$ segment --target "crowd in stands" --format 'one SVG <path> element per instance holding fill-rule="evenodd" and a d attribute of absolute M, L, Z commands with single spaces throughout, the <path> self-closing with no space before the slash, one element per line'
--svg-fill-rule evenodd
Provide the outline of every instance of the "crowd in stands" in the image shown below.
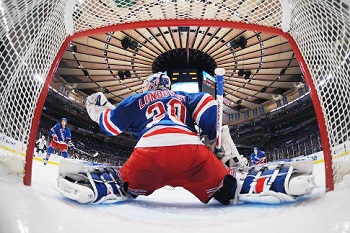
<path fill-rule="evenodd" d="M 321 142 L 318 124 L 310 96 L 278 111 L 272 112 L 256 119 L 239 124 L 232 127 L 231 132 L 234 141 L 238 148 L 239 152 L 249 159 L 254 147 L 258 147 L 262 150 L 265 151 L 268 161 L 297 157 L 311 154 L 322 150 Z"/>
<path fill-rule="evenodd" d="M 96 162 L 109 164 L 116 165 L 122 165 L 130 155 L 132 151 L 132 148 L 125 147 L 112 142 L 108 142 L 100 138 L 94 137 L 93 138 L 87 135 L 82 134 L 74 131 L 74 143 L 75 147 L 83 151 L 88 153 L 89 155 L 80 152 L 76 150 L 74 153 L 75 158 L 87 160 Z M 99 154 L 95 157 L 92 157 L 97 153 Z"/>
<path fill-rule="evenodd" d="M 318 125 L 316 119 L 313 120 L 305 125 L 301 125 L 281 134 L 278 134 L 271 137 L 268 142 L 264 145 L 264 149 L 267 155 L 269 161 L 274 161 L 274 160 L 290 158 L 308 155 L 322 150 L 321 140 L 320 137 Z"/>
<path fill-rule="evenodd" d="M 283 159 L 287 159 L 302 156 L 308 155 L 322 150 L 320 135 L 317 120 L 312 118 L 309 122 L 305 122 L 297 125 L 293 127 L 289 127 L 281 132 L 264 134 L 260 136 L 265 138 L 263 145 L 259 145 L 259 149 L 263 150 L 266 154 L 268 161 L 273 161 Z M 242 147 L 238 148 L 239 152 L 249 159 L 250 155 L 253 151 L 252 147 Z"/>

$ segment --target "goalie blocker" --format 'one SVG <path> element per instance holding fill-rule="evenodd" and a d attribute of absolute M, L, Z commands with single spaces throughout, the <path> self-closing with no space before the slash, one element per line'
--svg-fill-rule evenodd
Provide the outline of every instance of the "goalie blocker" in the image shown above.
<path fill-rule="evenodd" d="M 230 169 L 227 171 L 233 176 L 227 175 L 223 181 L 223 187 L 218 190 L 213 195 L 216 199 L 223 198 L 220 202 L 224 204 L 243 202 L 248 202 L 270 204 L 275 204 L 295 201 L 298 197 L 310 194 L 316 186 L 314 182 L 314 177 L 312 173 L 313 164 L 311 159 L 304 159 L 302 158 L 256 166 L 240 168 L 236 170 Z M 113 203 L 136 197 L 127 193 L 127 185 L 123 184 L 118 175 L 118 167 L 91 163 L 84 161 L 67 159 L 61 161 L 59 169 L 58 186 L 58 190 L 63 196 L 81 203 Z"/>

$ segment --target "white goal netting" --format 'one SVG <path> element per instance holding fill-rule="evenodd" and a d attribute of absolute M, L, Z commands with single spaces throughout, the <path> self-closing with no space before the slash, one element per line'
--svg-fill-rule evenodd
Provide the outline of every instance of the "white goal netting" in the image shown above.
<path fill-rule="evenodd" d="M 213 20 L 229 23 L 239 22 L 247 25 L 258 25 L 265 28 L 269 27 L 287 30 L 296 43 L 306 63 L 312 78 L 311 83 L 316 89 L 311 91 L 312 98 L 318 98 L 319 106 L 315 106 L 316 111 L 320 111 L 324 116 L 325 122 L 320 122 L 320 127 L 326 132 L 327 140 L 334 155 L 340 160 L 346 156 L 340 156 L 350 150 L 345 143 L 350 140 L 350 84 L 349 79 L 350 29 L 349 4 L 343 0 L 314 0 L 310 1 L 294 0 L 163 0 L 61 0 L 54 1 L 46 0 L 0 0 L 0 118 L 0 147 L 8 153 L 26 153 L 26 148 L 30 140 L 31 127 L 39 122 L 33 122 L 35 112 L 42 109 L 37 109 L 38 99 L 42 91 L 48 88 L 45 84 L 46 79 L 52 79 L 52 73 L 57 64 L 53 64 L 56 56 L 66 38 L 79 32 L 91 31 L 114 25 L 127 25 L 133 22 L 140 22 L 147 28 L 147 22 L 158 20 L 161 27 L 161 20 L 181 20 L 186 19 L 188 23 L 203 20 Z M 335 177 L 341 177 L 342 168 L 338 164 L 334 167 Z M 337 147 L 344 147 L 346 151 L 339 155 Z M 328 146 L 323 142 L 324 149 Z"/>

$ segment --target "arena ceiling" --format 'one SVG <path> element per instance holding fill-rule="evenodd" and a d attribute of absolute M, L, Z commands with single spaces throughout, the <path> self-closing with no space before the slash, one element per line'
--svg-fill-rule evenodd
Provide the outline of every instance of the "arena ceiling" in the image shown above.
<path fill-rule="evenodd" d="M 145 77 L 154 72 L 163 71 L 170 67 L 181 66 L 185 68 L 192 66 L 203 67 L 209 73 L 213 73 L 215 67 L 226 68 L 224 87 L 225 96 L 224 101 L 225 106 L 224 113 L 231 114 L 257 108 L 262 105 L 270 105 L 282 96 L 290 96 L 304 82 L 301 70 L 290 46 L 286 39 L 282 37 L 262 32 L 226 28 L 189 26 L 191 27 L 162 27 L 133 29 L 99 34 L 76 39 L 67 47 L 56 73 L 59 81 L 83 95 L 87 95 L 99 91 L 103 91 L 113 104 L 117 104 L 125 98 L 136 93 L 142 92 L 141 86 Z"/>

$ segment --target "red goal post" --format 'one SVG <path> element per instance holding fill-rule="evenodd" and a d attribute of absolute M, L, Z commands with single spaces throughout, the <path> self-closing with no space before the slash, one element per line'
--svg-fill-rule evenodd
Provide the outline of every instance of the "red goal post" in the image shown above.
<path fill-rule="evenodd" d="M 21 104 L 15 103 L 10 110 L 1 110 L 3 120 L 0 133 L 23 143 L 26 147 L 26 158 L 24 180 L 25 185 L 31 185 L 31 179 L 33 154 L 38 126 L 42 110 L 49 87 L 59 63 L 70 41 L 82 37 L 95 34 L 128 29 L 175 26 L 207 26 L 233 28 L 265 32 L 286 38 L 291 46 L 294 52 L 309 88 L 319 125 L 324 155 L 326 172 L 326 185 L 328 190 L 334 190 L 332 148 L 340 145 L 350 139 L 343 122 L 350 124 L 348 112 L 333 109 L 329 99 L 338 97 L 343 101 L 340 105 L 350 108 L 349 86 L 343 85 L 349 71 L 349 38 L 349 21 L 346 20 L 349 13 L 349 6 L 344 2 L 334 1 L 307 3 L 295 1 L 290 1 L 291 23 L 289 33 L 281 30 L 282 12 L 281 0 L 261 2 L 253 1 L 242 2 L 240 11 L 235 1 L 160 1 L 149 1 L 147 14 L 143 7 L 135 5 L 122 9 L 124 13 L 119 15 L 119 19 L 126 15 L 123 22 L 114 21 L 106 23 L 95 23 L 97 15 L 103 15 L 108 19 L 112 18 L 120 8 L 116 5 L 111 7 L 111 12 L 99 8 L 88 9 L 90 0 L 66 1 L 58 1 L 53 5 L 50 1 L 42 0 L 36 5 L 32 5 L 22 2 L 4 2 L 0 0 L 0 15 L 3 19 L 2 23 L 4 27 L 0 32 L 0 43 L 10 44 L 2 47 L 6 53 L 0 56 L 0 68 L 3 74 L 11 75 L 11 77 L 2 77 L 1 90 L 7 88 L 10 83 L 19 83 L 23 85 L 31 85 L 31 97 L 21 97 L 29 92 L 22 87 L 0 95 L 0 102 L 2 106 L 23 99 Z M 317 60 L 320 56 L 320 62 L 327 61 L 319 53 L 324 53 L 327 58 L 337 57 L 343 70 L 336 71 L 337 78 L 330 79 L 327 72 L 331 72 L 335 62 L 331 60 L 324 64 L 327 68 L 321 71 Z M 163 19 L 155 18 L 151 16 L 152 7 L 156 8 L 163 5 L 162 14 L 176 4 L 175 14 Z M 262 20 L 255 13 L 249 23 L 240 16 L 237 19 L 230 15 L 234 13 L 240 15 L 259 10 L 261 15 L 270 15 L 272 19 Z M 215 7 L 220 8 L 223 17 L 210 15 L 206 16 L 204 4 L 209 8 Z M 67 31 L 67 20 L 63 20 L 69 13 L 69 5 L 74 6 L 71 24 L 68 28 L 73 29 L 72 35 L 68 35 Z M 334 52 L 328 50 L 326 45 L 320 44 L 318 48 L 314 43 L 320 41 L 334 42 L 335 39 L 337 44 Z M 20 117 L 10 118 L 24 106 L 29 120 Z M 185 9 L 188 3 L 197 4 L 199 9 L 195 7 L 186 14 L 179 14 L 180 10 Z M 45 81 L 20 81 L 19 77 L 34 78 L 39 74 L 43 77 Z M 12 126 L 15 122 L 20 125 L 30 124 L 20 134 Z M 345 93 L 345 97 L 336 95 L 342 87 L 341 95 Z M 324 82 L 337 82 L 327 87 Z M 337 34 L 344 34 L 341 43 Z M 129 0 L 118 4 L 130 4 Z M 343 58 L 345 62 L 345 67 L 343 63 L 338 58 Z M 31 18 L 38 21 L 28 23 Z M 327 28 L 337 26 L 333 31 Z M 49 49 L 46 55 L 42 54 Z M 15 68 L 16 63 L 20 65 Z"/>

